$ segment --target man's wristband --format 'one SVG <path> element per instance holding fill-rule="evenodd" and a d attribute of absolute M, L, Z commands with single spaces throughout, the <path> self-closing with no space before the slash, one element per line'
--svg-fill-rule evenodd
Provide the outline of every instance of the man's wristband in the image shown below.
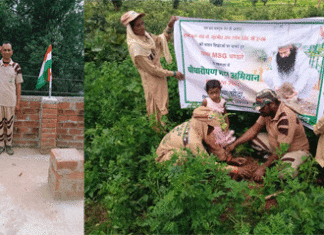
<path fill-rule="evenodd" d="M 231 171 L 236 174 L 237 174 L 239 169 L 237 166 L 236 168 Z"/>
<path fill-rule="evenodd" d="M 176 75 L 176 71 L 173 71 L 174 75 L 173 73 L 174 78 Z"/>

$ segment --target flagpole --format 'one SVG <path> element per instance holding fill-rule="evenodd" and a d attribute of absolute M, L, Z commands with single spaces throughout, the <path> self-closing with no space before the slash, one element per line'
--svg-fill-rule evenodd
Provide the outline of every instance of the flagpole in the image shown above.
<path fill-rule="evenodd" d="M 48 70 L 48 74 L 49 86 L 49 98 L 51 98 L 52 84 L 52 75 L 50 67 Z"/>

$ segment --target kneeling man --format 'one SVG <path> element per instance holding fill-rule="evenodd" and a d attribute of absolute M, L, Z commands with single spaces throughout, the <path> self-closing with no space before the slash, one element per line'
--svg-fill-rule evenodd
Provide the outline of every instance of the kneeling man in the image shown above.
<path fill-rule="evenodd" d="M 156 160 L 160 163 L 171 159 L 171 155 L 176 151 L 184 151 L 184 148 L 189 148 L 195 156 L 199 152 L 208 154 L 203 145 L 206 144 L 209 152 L 218 157 L 221 161 L 225 161 L 229 164 L 242 165 L 247 161 L 243 158 L 232 158 L 230 154 L 227 154 L 222 146 L 215 143 L 216 139 L 213 132 L 214 126 L 218 126 L 220 125 L 217 114 L 207 107 L 201 106 L 194 110 L 192 119 L 176 127 L 163 138 L 156 152 L 158 156 Z M 230 170 L 230 172 L 243 177 L 250 177 L 251 173 L 250 168 L 231 166 L 227 166 L 226 169 Z"/>
<path fill-rule="evenodd" d="M 285 143 L 289 145 L 288 151 L 282 156 L 281 161 L 290 163 L 293 168 L 297 169 L 302 162 L 302 156 L 309 156 L 309 143 L 303 126 L 296 113 L 279 101 L 275 92 L 270 89 L 265 89 L 256 94 L 256 106 L 260 107 L 259 111 L 261 115 L 253 126 L 247 130 L 244 134 L 233 143 L 226 147 L 226 151 L 231 152 L 233 151 L 235 147 L 251 140 L 254 145 L 260 148 L 268 153 L 268 160 L 255 171 L 253 178 L 257 181 L 261 181 L 266 171 L 266 168 L 270 166 L 273 162 L 275 160 L 279 159 L 275 149 L 280 148 L 280 144 Z M 268 133 L 260 133 L 265 126 Z"/>

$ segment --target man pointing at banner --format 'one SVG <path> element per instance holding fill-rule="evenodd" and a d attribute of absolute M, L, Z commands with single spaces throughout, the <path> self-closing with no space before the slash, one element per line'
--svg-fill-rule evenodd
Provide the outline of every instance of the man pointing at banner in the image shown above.
<path fill-rule="evenodd" d="M 17 112 L 20 108 L 21 84 L 23 81 L 21 69 L 19 64 L 14 62 L 11 58 L 13 52 L 11 43 L 3 43 L 0 50 L 2 57 L 0 61 L 0 154 L 6 151 L 10 155 L 14 154 L 12 147 L 13 129 L 15 110 L 16 108 Z M 6 126 L 6 144 L 5 139 L 4 129 Z"/>

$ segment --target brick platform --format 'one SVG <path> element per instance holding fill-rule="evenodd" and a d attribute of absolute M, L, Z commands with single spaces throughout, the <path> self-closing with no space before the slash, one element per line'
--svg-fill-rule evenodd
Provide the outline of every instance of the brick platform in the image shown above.
<path fill-rule="evenodd" d="M 84 194 L 84 170 L 83 166 L 84 162 L 84 157 L 79 151 L 74 148 L 58 149 L 51 149 L 50 160 L 49 172 L 48 179 L 48 183 L 50 191 L 54 199 L 76 199 L 83 198 Z"/>

